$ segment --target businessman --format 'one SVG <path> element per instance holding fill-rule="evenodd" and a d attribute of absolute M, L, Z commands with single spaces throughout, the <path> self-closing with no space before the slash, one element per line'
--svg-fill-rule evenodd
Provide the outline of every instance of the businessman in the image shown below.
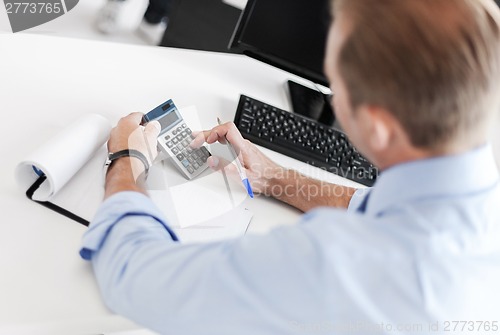
<path fill-rule="evenodd" d="M 500 289 L 500 196 L 499 176 L 488 141 L 488 134 L 500 108 L 500 13 L 493 0 L 338 0 L 332 2 L 333 17 L 325 59 L 325 71 L 330 81 L 337 117 L 353 144 L 382 171 L 376 185 L 367 192 L 335 185 L 326 185 L 279 166 L 266 157 L 251 143 L 243 139 L 232 123 L 221 125 L 198 136 L 193 143 L 224 141 L 225 135 L 238 150 L 255 191 L 281 200 L 306 212 L 298 224 L 279 228 L 267 234 L 208 244 L 184 245 L 176 241 L 164 218 L 151 202 L 137 177 L 148 165 L 136 157 L 122 157 L 113 162 L 107 174 L 106 198 L 83 239 L 82 257 L 91 261 L 105 302 L 112 310 L 163 334 L 386 334 L 457 333 L 457 321 L 461 335 L 499 333 Z M 158 132 L 157 124 L 152 123 L 143 129 L 139 125 L 141 115 L 136 113 L 122 119 L 112 133 L 108 146 L 111 153 L 130 148 L 146 155 Z M 316 185 L 321 192 L 308 195 L 297 191 L 304 185 Z M 224 165 L 223 161 L 213 157 L 209 163 L 215 170 Z"/>

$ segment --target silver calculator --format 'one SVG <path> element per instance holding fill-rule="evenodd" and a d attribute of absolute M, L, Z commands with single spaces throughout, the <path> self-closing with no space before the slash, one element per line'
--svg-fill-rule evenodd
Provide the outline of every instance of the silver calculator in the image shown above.
<path fill-rule="evenodd" d="M 176 166 L 187 179 L 191 179 L 197 176 L 207 168 L 207 160 L 211 154 L 204 145 L 197 149 L 191 149 L 190 144 L 194 138 L 191 130 L 184 121 L 173 101 L 171 99 L 147 113 L 143 118 L 143 124 L 152 121 L 158 121 L 162 127 L 158 139 L 158 149 L 170 157 Z"/>

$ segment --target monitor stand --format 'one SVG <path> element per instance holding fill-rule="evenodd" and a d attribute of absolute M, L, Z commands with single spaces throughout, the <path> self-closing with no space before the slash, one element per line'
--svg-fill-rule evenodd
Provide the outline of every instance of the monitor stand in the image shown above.
<path fill-rule="evenodd" d="M 340 130 L 341 129 L 335 117 L 334 111 L 329 102 L 328 96 L 320 91 L 313 89 L 307 87 L 290 80 L 287 81 L 293 112 L 317 121 L 329 127 L 333 127 Z"/>

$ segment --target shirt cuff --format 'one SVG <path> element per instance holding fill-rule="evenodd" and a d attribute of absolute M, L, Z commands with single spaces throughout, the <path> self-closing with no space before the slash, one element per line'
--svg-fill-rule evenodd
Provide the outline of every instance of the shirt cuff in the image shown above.
<path fill-rule="evenodd" d="M 83 237 L 82 247 L 80 251 L 80 255 L 83 259 L 88 260 L 92 259 L 92 254 L 100 249 L 112 227 L 126 217 L 131 215 L 140 216 L 148 216 L 154 219 L 164 227 L 174 241 L 178 240 L 176 235 L 168 226 L 165 221 L 164 216 L 148 197 L 143 194 L 136 192 L 127 192 L 118 193 L 105 200 L 98 210 L 88 229 Z"/>
<path fill-rule="evenodd" d="M 363 202 L 366 197 L 370 194 L 371 190 L 371 188 L 361 188 L 356 190 L 352 197 L 348 206 L 347 210 L 349 213 L 353 213 L 357 211 Z"/>

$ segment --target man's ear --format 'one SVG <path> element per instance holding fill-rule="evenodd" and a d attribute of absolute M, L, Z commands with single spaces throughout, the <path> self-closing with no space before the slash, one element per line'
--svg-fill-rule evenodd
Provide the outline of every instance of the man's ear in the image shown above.
<path fill-rule="evenodd" d="M 383 151 L 387 149 L 391 143 L 391 139 L 394 134 L 394 122 L 396 121 L 392 115 L 388 113 L 385 109 L 375 106 L 363 105 L 358 108 L 357 115 L 365 133 L 365 137 L 368 141 L 367 143 L 371 148 L 372 151 L 377 152 Z"/>

